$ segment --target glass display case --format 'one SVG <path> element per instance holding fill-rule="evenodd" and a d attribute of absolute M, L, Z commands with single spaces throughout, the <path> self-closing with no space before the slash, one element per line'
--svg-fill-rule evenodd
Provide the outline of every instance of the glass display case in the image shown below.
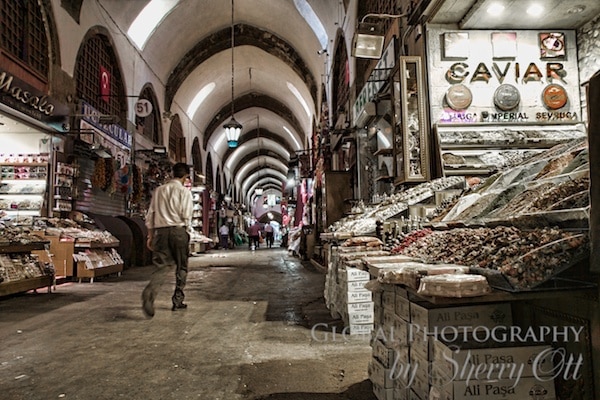
<path fill-rule="evenodd" d="M 413 56 L 401 56 L 399 70 L 394 79 L 394 86 L 396 103 L 395 107 L 397 126 L 395 144 L 396 185 L 408 182 L 423 182 L 429 180 L 430 174 L 428 132 L 426 116 L 423 70 L 421 57 Z"/>

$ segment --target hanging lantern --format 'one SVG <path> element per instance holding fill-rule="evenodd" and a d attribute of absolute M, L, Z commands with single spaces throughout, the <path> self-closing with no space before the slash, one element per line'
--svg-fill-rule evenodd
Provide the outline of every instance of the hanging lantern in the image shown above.
<path fill-rule="evenodd" d="M 231 119 L 228 123 L 222 126 L 225 128 L 228 146 L 230 148 L 235 148 L 238 146 L 238 142 L 243 126 L 238 122 L 234 119 L 233 114 Z"/>
<path fill-rule="evenodd" d="M 235 40 L 234 31 L 234 0 L 232 0 L 231 3 L 232 8 L 231 15 L 231 120 L 223 126 L 225 128 L 228 145 L 229 148 L 236 148 L 238 145 L 238 141 L 243 127 L 240 123 L 235 120 L 234 115 L 234 49 L 235 45 L 234 38 Z"/>

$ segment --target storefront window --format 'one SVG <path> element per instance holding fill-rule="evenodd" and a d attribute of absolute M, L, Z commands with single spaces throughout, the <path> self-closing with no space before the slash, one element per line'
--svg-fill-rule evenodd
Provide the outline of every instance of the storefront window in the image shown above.
<path fill-rule="evenodd" d="M 3 50 L 4 50 L 47 78 L 49 68 L 48 51 L 48 43 L 45 29 L 41 13 L 39 8 L 38 1 L 34 0 L 29 0 L 25 1 L 4 1 L 0 3 L 0 44 Z"/>
<path fill-rule="evenodd" d="M 80 50 L 76 70 L 77 95 L 86 101 L 101 113 L 105 115 L 118 116 L 122 122 L 126 121 L 126 111 L 127 107 L 124 87 L 114 52 L 107 37 L 99 33 L 88 38 L 83 44 Z"/>

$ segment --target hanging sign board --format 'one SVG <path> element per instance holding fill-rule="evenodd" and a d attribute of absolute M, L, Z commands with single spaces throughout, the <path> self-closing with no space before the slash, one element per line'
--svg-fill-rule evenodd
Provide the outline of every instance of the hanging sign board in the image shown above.
<path fill-rule="evenodd" d="M 145 99 L 139 99 L 135 104 L 135 110 L 136 116 L 140 117 L 141 118 L 149 116 L 152 113 L 153 109 L 152 104 L 149 100 Z"/>
<path fill-rule="evenodd" d="M 89 103 L 82 102 L 82 116 L 81 120 L 86 122 L 99 130 L 102 134 L 104 136 L 119 143 L 129 149 L 132 147 L 132 135 L 124 128 L 117 124 L 112 123 L 108 124 L 103 123 L 100 112 L 93 107 Z"/>

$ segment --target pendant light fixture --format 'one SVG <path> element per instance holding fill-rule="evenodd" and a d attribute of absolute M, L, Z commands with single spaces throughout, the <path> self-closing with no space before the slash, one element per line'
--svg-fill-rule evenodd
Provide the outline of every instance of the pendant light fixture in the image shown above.
<path fill-rule="evenodd" d="M 225 128 L 228 145 L 229 148 L 236 148 L 238 145 L 238 141 L 243 127 L 240 123 L 235 120 L 234 115 L 234 45 L 234 0 L 231 0 L 232 9 L 231 14 L 231 117 L 230 121 L 222 126 Z"/>

